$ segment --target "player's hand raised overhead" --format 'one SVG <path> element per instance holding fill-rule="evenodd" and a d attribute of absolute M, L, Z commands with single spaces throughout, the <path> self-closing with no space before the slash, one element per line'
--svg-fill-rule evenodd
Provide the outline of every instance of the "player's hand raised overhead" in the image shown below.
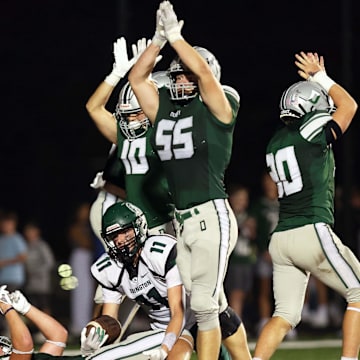
<path fill-rule="evenodd" d="M 163 23 L 166 39 L 171 43 L 183 38 L 181 34 L 181 30 L 183 25 L 183 21 L 178 21 L 177 16 L 173 8 L 173 5 L 168 1 L 163 1 L 160 5 L 160 10 L 161 16 L 160 21 Z"/>

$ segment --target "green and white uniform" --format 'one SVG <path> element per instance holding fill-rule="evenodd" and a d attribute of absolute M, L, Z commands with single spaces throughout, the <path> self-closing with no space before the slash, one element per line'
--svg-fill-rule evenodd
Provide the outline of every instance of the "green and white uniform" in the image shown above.
<path fill-rule="evenodd" d="M 166 330 L 171 318 L 171 313 L 168 301 L 168 289 L 183 284 L 176 263 L 176 239 L 168 234 L 151 236 L 147 238 L 141 251 L 139 260 L 136 270 L 136 274 L 130 274 L 124 265 L 111 259 L 108 254 L 102 254 L 91 267 L 91 274 L 102 287 L 103 302 L 121 304 L 125 296 L 141 305 L 150 320 L 151 330 L 134 334 L 118 344 L 110 346 L 98 351 L 90 359 L 139 359 L 144 360 L 148 358 L 141 352 L 161 346 Z M 183 297 L 184 315 L 186 301 L 184 289 Z M 182 334 L 190 335 L 189 330 L 183 330 Z"/>
<path fill-rule="evenodd" d="M 280 207 L 279 221 L 271 238 L 269 249 L 273 262 L 274 293 L 276 306 L 274 315 L 283 317 L 294 327 L 299 322 L 309 275 L 311 273 L 343 296 L 349 302 L 360 301 L 360 263 L 353 254 L 332 231 L 334 220 L 334 181 L 335 165 L 333 152 L 330 141 L 326 137 L 325 129 L 332 116 L 325 112 L 317 111 L 306 115 L 292 124 L 277 131 L 268 144 L 267 149 L 266 160 L 270 175 L 277 184 L 278 188 Z"/>
<path fill-rule="evenodd" d="M 155 122 L 152 141 L 159 157 L 163 164 L 176 209 L 178 250 L 177 263 L 186 289 L 191 292 L 191 307 L 197 314 L 199 330 L 208 330 L 218 326 L 218 312 L 224 310 L 227 304 L 223 289 L 223 282 L 230 254 L 235 244 L 237 236 L 237 226 L 235 217 L 227 201 L 228 196 L 224 187 L 224 175 L 231 157 L 233 134 L 239 103 L 233 96 L 227 95 L 233 110 L 233 120 L 230 125 L 224 124 L 214 117 L 198 95 L 185 105 L 180 105 L 170 100 L 166 87 L 159 90 L 160 107 Z"/>
<path fill-rule="evenodd" d="M 165 233 L 165 225 L 172 220 L 174 207 L 173 206 L 164 172 L 160 161 L 152 148 L 149 140 L 154 128 L 149 128 L 145 135 L 130 141 L 123 134 L 118 125 L 118 156 L 122 161 L 125 171 L 125 185 L 127 197 L 126 200 L 132 203 L 141 209 L 145 214 L 148 224 L 149 230 L 159 227 L 163 228 Z"/>

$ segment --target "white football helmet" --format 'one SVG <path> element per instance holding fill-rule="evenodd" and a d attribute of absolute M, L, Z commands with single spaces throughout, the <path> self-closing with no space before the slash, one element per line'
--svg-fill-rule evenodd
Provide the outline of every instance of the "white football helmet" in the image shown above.
<path fill-rule="evenodd" d="M 164 87 L 164 86 L 168 88 L 170 87 L 170 79 L 167 71 L 158 71 L 151 74 L 151 78 L 155 83 L 158 88 Z"/>
<path fill-rule="evenodd" d="M 115 112 L 115 116 L 119 123 L 119 126 L 124 135 L 130 140 L 143 136 L 147 131 L 150 126 L 150 122 L 148 118 L 144 117 L 144 119 L 140 120 L 135 120 L 129 121 L 128 118 L 130 114 L 135 114 L 141 112 L 142 110 L 131 87 L 128 81 L 122 88 L 119 94 L 119 98 L 116 107 Z"/>
<path fill-rule="evenodd" d="M 336 110 L 333 101 L 324 88 L 315 82 L 305 81 L 301 81 L 292 85 L 286 90 L 282 94 L 280 102 L 280 118 L 286 123 L 292 122 L 294 120 L 300 118 L 306 114 L 318 110 L 323 110 L 332 113 Z"/>
<path fill-rule="evenodd" d="M 176 76 L 183 73 L 187 74 L 191 74 L 190 70 L 182 63 L 182 62 L 178 55 L 170 64 L 168 72 L 170 79 L 170 96 L 172 100 L 188 100 L 194 98 L 198 93 L 198 87 L 195 81 L 187 83 L 176 83 Z M 215 56 L 208 50 L 202 47 L 194 46 L 194 49 L 206 60 L 210 67 L 215 77 L 220 81 L 221 75 L 221 68 Z"/>

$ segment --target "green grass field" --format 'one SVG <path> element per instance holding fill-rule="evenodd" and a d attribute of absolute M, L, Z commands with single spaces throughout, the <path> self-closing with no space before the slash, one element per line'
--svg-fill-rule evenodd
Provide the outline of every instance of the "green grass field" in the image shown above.
<path fill-rule="evenodd" d="M 341 356 L 341 348 L 328 347 L 330 348 L 318 348 L 296 349 L 278 349 L 274 355 L 271 359 L 274 360 L 339 360 Z M 197 360 L 196 354 L 194 354 L 190 360 Z"/>
<path fill-rule="evenodd" d="M 284 341 L 280 346 L 271 359 L 272 360 L 339 360 L 341 356 L 341 340 L 334 338 L 335 339 L 328 338 L 324 339 L 318 338 L 299 341 Z M 254 342 L 250 340 L 249 345 L 252 355 L 255 346 Z M 194 354 L 190 360 L 197 360 L 196 354 Z"/>
<path fill-rule="evenodd" d="M 339 360 L 341 356 L 341 339 L 314 339 L 310 340 L 295 341 L 286 341 L 282 343 L 271 359 L 272 360 Z M 72 355 L 79 354 L 79 345 L 70 345 L 65 352 L 65 355 Z M 252 354 L 255 345 L 253 341 L 249 342 L 250 349 Z M 192 360 L 198 360 L 195 352 L 191 359 Z"/>

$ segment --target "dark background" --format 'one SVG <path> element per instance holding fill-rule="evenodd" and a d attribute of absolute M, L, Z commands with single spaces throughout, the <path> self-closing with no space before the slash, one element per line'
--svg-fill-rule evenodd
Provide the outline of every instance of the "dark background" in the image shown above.
<path fill-rule="evenodd" d="M 34 216 L 42 223 L 45 238 L 50 241 L 59 259 L 67 255 L 65 231 L 70 216 L 78 201 L 94 201 L 96 195 L 89 185 L 95 173 L 103 168 L 110 145 L 97 130 L 85 109 L 85 103 L 96 87 L 111 70 L 113 61 L 112 52 L 113 43 L 119 36 L 125 36 L 129 44 L 141 37 L 152 38 L 155 26 L 155 13 L 160 1 L 146 0 L 108 0 L 18 1 L 2 0 L 0 12 L 2 108 L 0 126 L 0 208 L 11 208 L 17 210 L 22 221 Z M 250 0 L 246 1 L 226 0 L 172 0 L 179 19 L 184 19 L 183 35 L 191 44 L 206 47 L 215 54 L 222 67 L 222 83 L 233 86 L 241 94 L 241 107 L 235 131 L 233 155 L 226 177 L 226 182 L 240 182 L 251 187 L 254 197 L 260 191 L 259 180 L 264 167 L 264 154 L 267 141 L 278 124 L 278 103 L 282 91 L 293 82 L 299 80 L 294 63 L 294 54 L 300 51 L 316 51 L 324 56 L 328 74 L 346 88 L 360 103 L 359 46 L 359 2 L 355 0 L 335 0 L 308 2 Z M 335 147 L 337 162 L 337 182 L 345 187 L 345 196 L 352 185 L 358 183 L 359 151 L 359 113 L 349 129 Z M 168 44 L 163 50 L 164 57 L 156 69 L 166 69 L 174 54 Z M 110 111 L 115 105 L 118 88 L 108 106 Z"/>

